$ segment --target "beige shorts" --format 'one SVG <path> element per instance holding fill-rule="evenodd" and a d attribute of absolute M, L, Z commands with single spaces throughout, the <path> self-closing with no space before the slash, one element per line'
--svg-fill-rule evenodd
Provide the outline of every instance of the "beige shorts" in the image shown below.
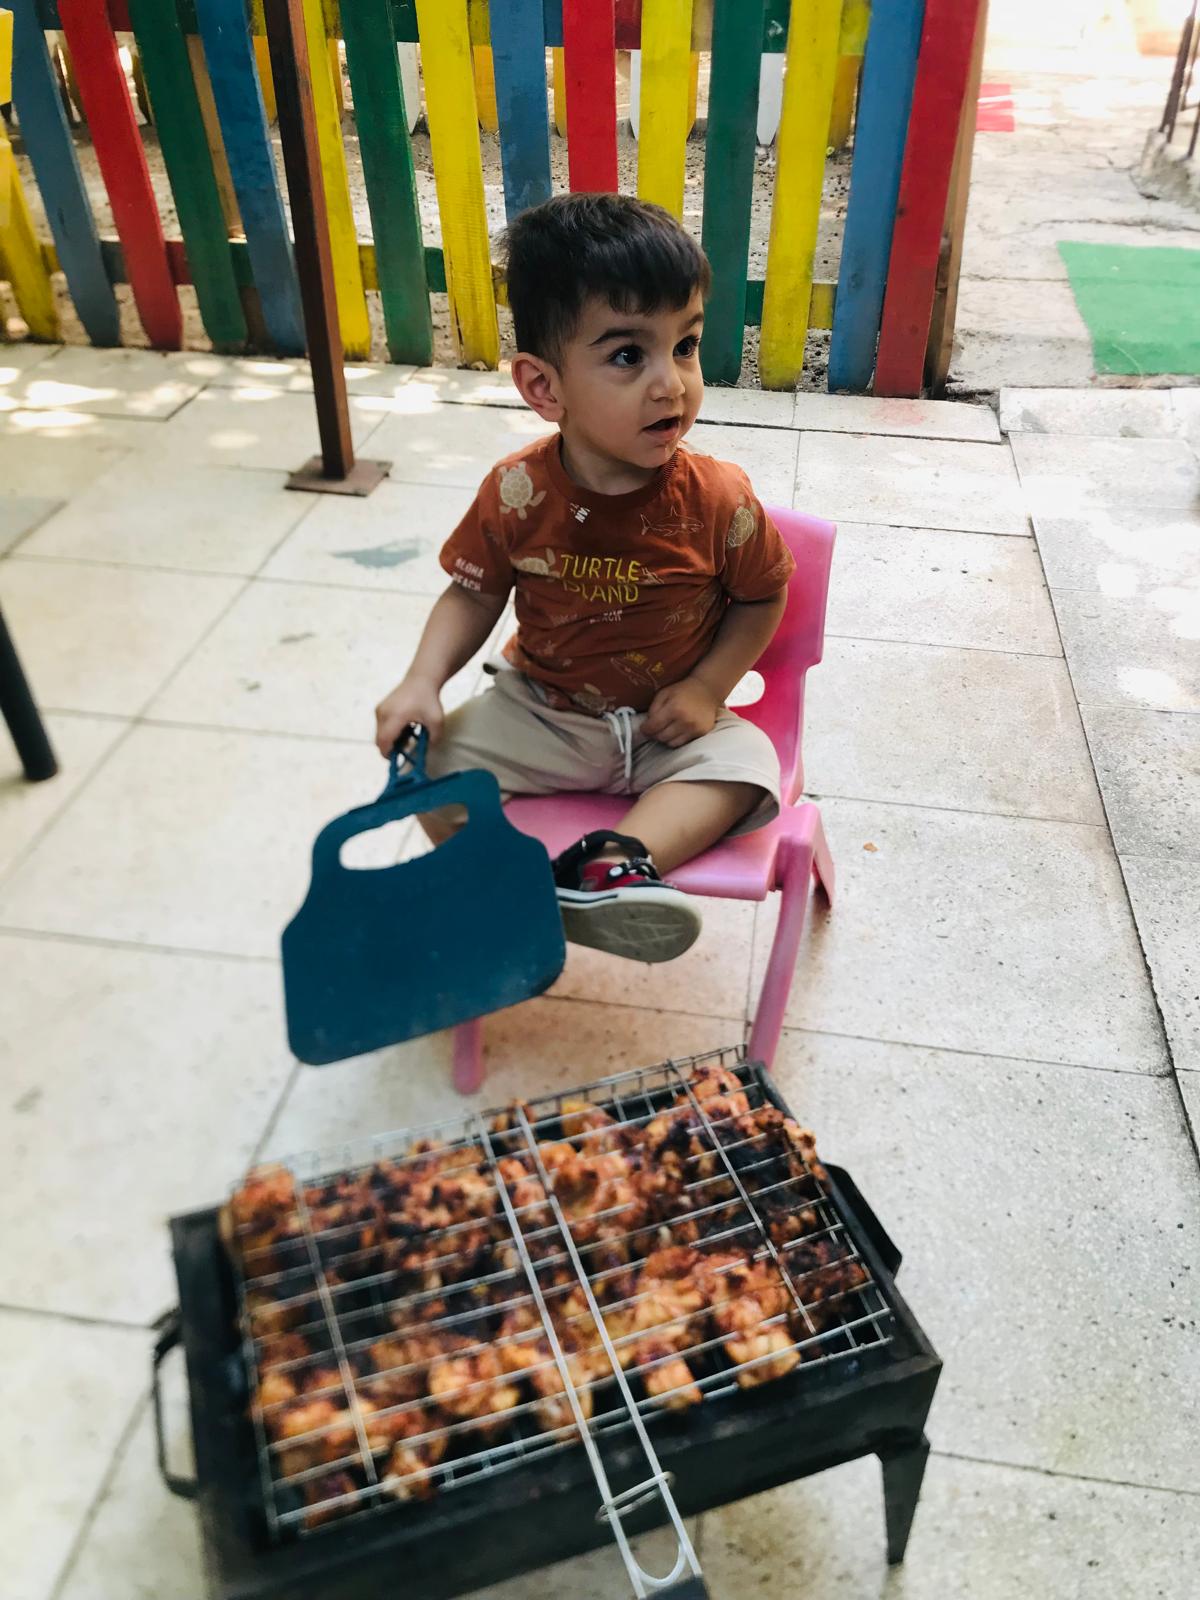
<path fill-rule="evenodd" d="M 723 708 L 712 731 L 676 749 L 641 735 L 645 714 L 623 711 L 600 717 L 550 707 L 529 679 L 511 668 L 501 668 L 487 691 L 447 714 L 441 739 L 428 752 L 428 771 L 432 777 L 475 767 L 493 772 L 505 797 L 572 792 L 639 795 L 664 782 L 719 781 L 755 784 L 764 791 L 759 804 L 731 830 L 731 836 L 750 832 L 773 820 L 780 807 L 780 772 L 778 758 L 770 739 L 758 727 Z"/>

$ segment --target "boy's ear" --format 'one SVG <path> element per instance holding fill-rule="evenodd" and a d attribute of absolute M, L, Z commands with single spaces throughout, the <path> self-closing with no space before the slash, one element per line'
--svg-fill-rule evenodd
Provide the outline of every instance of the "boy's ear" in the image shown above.
<path fill-rule="evenodd" d="M 552 364 L 527 352 L 518 352 L 513 358 L 511 372 L 513 381 L 526 404 L 547 422 L 559 422 L 564 414 L 559 374 Z"/>

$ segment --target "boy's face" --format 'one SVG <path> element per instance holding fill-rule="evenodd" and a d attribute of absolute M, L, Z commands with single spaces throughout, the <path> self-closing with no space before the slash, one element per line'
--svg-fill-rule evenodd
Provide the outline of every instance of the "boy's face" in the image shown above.
<path fill-rule="evenodd" d="M 546 377 L 545 395 L 525 396 L 547 420 L 558 421 L 569 441 L 629 466 L 652 472 L 666 463 L 695 420 L 704 394 L 698 347 L 703 324 L 703 300 L 698 290 L 684 308 L 639 314 L 615 311 L 604 299 L 589 300 L 558 367 L 538 362 Z"/>

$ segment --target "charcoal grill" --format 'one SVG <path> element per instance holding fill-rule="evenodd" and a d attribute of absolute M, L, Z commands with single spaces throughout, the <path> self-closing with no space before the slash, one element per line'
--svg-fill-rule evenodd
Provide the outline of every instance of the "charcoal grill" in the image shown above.
<path fill-rule="evenodd" d="M 292 1161 L 303 1228 L 280 1250 L 245 1249 L 233 1264 L 222 1242 L 218 1207 L 171 1220 L 180 1301 L 157 1342 L 155 1370 L 175 1343 L 185 1348 L 196 1468 L 189 1481 L 168 1469 L 160 1424 L 160 1462 L 170 1488 L 198 1500 L 211 1600 L 393 1600 L 443 1600 L 616 1540 L 635 1594 L 704 1595 L 683 1518 L 869 1453 L 882 1459 L 888 1560 L 902 1560 L 928 1453 L 924 1427 L 941 1364 L 894 1284 L 901 1257 L 846 1172 L 836 1167 L 787 1162 L 763 1140 L 741 1138 L 729 1117 L 710 1117 L 689 1088 L 695 1071 L 718 1063 L 734 1073 L 751 1107 L 788 1111 L 765 1069 L 731 1050 L 625 1073 L 501 1112 L 475 1114 Z M 700 1403 L 674 1407 L 680 1392 L 650 1382 L 670 1354 L 623 1371 L 595 1298 L 605 1299 L 611 1241 L 578 1243 L 555 1203 L 516 1203 L 500 1164 L 515 1155 L 553 1191 L 538 1148 L 563 1137 L 582 1151 L 597 1133 L 580 1125 L 579 1103 L 602 1108 L 624 1126 L 643 1127 L 669 1107 L 687 1103 L 705 1156 L 689 1181 L 689 1225 L 702 1224 L 701 1249 L 734 1250 L 779 1272 L 789 1306 L 761 1328 L 776 1330 L 769 1350 L 736 1359 L 723 1337 L 698 1338 L 684 1351 Z M 527 1311 L 540 1339 L 549 1331 L 561 1404 L 529 1399 L 420 1430 L 409 1441 L 433 1446 L 407 1482 L 379 1469 L 357 1405 L 342 1461 L 298 1468 L 266 1426 L 272 1407 L 258 1394 L 264 1293 L 319 1350 L 292 1367 L 322 1363 L 346 1397 L 362 1391 L 363 1354 L 375 1340 L 421 1318 L 481 1351 L 495 1339 L 497 1309 Z M 412 1290 L 368 1247 L 354 1222 L 315 1225 L 303 1201 L 343 1175 L 413 1160 L 414 1142 L 432 1140 L 493 1187 L 501 1247 L 465 1262 L 470 1224 L 455 1223 L 421 1240 L 442 1265 L 442 1287 Z M 588 1339 L 611 1357 L 603 1379 L 581 1384 L 572 1351 L 560 1348 L 548 1310 L 566 1280 L 585 1296 Z M 634 1534 L 663 1523 L 674 1525 L 678 1553 L 670 1574 L 647 1574 L 628 1548 Z M 853 1286 L 824 1299 L 817 1292 L 828 1260 L 853 1264 Z M 640 1256 L 672 1241 L 669 1221 L 623 1236 Z M 810 1218 L 803 1236 L 787 1240 L 773 1224 L 801 1210 Z"/>

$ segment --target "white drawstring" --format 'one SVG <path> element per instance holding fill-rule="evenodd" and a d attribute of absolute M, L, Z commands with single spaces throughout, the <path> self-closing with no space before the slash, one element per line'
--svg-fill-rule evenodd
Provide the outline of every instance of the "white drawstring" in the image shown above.
<path fill-rule="evenodd" d="M 632 777 L 634 726 L 633 721 L 636 714 L 631 707 L 623 706 L 614 710 L 603 713 L 604 719 L 609 726 L 624 764 L 624 782 L 626 793 L 630 790 Z"/>

